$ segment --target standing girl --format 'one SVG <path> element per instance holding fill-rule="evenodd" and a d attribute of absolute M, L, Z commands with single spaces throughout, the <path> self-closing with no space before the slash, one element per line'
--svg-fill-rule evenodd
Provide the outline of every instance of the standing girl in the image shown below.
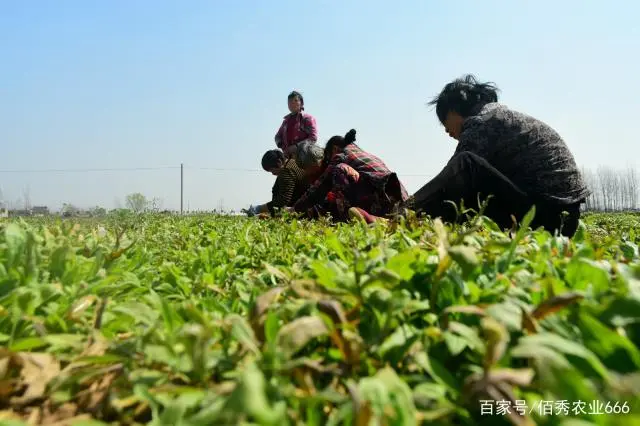
<path fill-rule="evenodd" d="M 296 150 L 297 144 L 303 141 L 307 141 L 313 143 L 317 142 L 317 127 L 315 118 L 304 111 L 304 100 L 301 94 L 296 91 L 292 91 L 288 96 L 288 106 L 290 113 L 285 116 L 281 125 L 275 136 L 275 140 L 276 146 L 282 150 L 287 158 L 292 158 Z"/>

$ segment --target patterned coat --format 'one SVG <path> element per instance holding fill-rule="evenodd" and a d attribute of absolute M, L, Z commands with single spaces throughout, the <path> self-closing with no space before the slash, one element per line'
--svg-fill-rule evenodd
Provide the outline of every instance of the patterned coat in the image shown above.
<path fill-rule="evenodd" d="M 336 172 L 347 170 L 354 170 L 359 176 L 359 183 L 356 188 L 347 195 L 351 204 L 357 206 L 365 205 L 373 210 L 373 214 L 383 215 L 389 213 L 396 203 L 404 202 L 408 197 L 407 192 L 395 173 L 390 171 L 384 162 L 378 157 L 363 150 L 353 142 L 333 157 L 322 174 L 308 189 L 293 206 L 296 212 L 306 212 L 311 216 L 315 216 L 313 212 L 334 210 L 331 206 L 335 192 L 341 193 L 345 191 L 341 184 L 337 189 Z"/>
<path fill-rule="evenodd" d="M 518 187 L 530 196 L 555 204 L 566 205 L 584 201 L 590 193 L 571 152 L 559 134 L 548 125 L 530 116 L 510 109 L 500 103 L 490 103 L 485 105 L 475 114 L 467 118 L 463 125 L 455 155 L 466 150 L 482 157 L 514 183 Z"/>

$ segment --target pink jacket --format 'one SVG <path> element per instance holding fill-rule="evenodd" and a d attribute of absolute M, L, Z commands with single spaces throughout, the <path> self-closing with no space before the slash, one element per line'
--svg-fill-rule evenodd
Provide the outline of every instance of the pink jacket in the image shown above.
<path fill-rule="evenodd" d="M 290 113 L 284 117 L 283 122 L 275 136 L 275 140 L 276 144 L 281 150 L 286 151 L 288 147 L 295 145 L 300 142 L 306 140 L 316 143 L 317 139 L 317 127 L 315 118 L 311 115 L 303 111 L 297 114 Z"/>

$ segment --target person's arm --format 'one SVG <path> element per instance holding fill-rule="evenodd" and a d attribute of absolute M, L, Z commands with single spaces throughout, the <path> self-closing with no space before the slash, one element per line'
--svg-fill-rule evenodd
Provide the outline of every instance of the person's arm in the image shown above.
<path fill-rule="evenodd" d="M 263 205 L 251 205 L 249 209 L 242 209 L 241 211 L 246 214 L 250 217 L 263 213 L 268 213 L 267 205 L 265 204 L 261 204 Z"/>
<path fill-rule="evenodd" d="M 289 169 L 284 169 L 279 177 L 278 192 L 273 195 L 272 201 L 266 204 L 268 211 L 273 215 L 275 212 L 275 208 L 281 209 L 291 205 L 292 200 L 296 184 L 296 176 Z"/>
<path fill-rule="evenodd" d="M 293 210 L 297 212 L 305 212 L 310 207 L 315 204 L 325 196 L 330 191 L 332 182 L 332 167 L 330 164 L 319 177 L 296 202 L 293 206 Z"/>
<path fill-rule="evenodd" d="M 406 200 L 405 207 L 415 210 L 424 204 L 425 200 L 432 198 L 440 190 L 451 175 L 449 164 L 454 160 L 456 156 L 463 152 L 469 152 L 484 157 L 486 153 L 489 141 L 488 133 L 484 122 L 476 118 L 472 118 L 464 124 L 457 146 L 453 154 L 441 171 Z"/>
<path fill-rule="evenodd" d="M 490 129 L 487 122 L 475 117 L 472 117 L 465 122 L 455 151 L 453 155 L 454 156 L 462 152 L 470 152 L 482 157 L 486 157 L 488 153 L 488 149 L 490 141 Z"/>
<path fill-rule="evenodd" d="M 322 201 L 327 194 L 331 189 L 333 184 L 332 179 L 332 175 L 335 165 L 345 160 L 345 156 L 341 153 L 334 156 L 329 163 L 324 171 L 320 176 L 307 190 L 293 206 L 295 211 L 299 212 L 303 212 Z"/>
<path fill-rule="evenodd" d="M 305 114 L 302 121 L 301 126 L 302 124 L 302 130 L 308 135 L 306 141 L 313 143 L 317 142 L 317 138 L 318 134 L 317 129 L 317 124 L 315 118 L 309 114 Z"/>
<path fill-rule="evenodd" d="M 274 139 L 277 147 L 281 149 L 282 149 L 283 141 L 283 132 L 286 119 L 281 125 L 278 130 L 276 134 Z"/>

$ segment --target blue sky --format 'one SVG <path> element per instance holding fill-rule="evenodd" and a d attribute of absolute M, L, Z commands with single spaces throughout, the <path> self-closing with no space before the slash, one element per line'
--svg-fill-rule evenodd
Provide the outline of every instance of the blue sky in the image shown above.
<path fill-rule="evenodd" d="M 31 203 L 57 209 L 66 201 L 82 207 L 98 205 L 113 207 L 132 191 L 163 199 L 164 208 L 180 208 L 180 163 L 184 163 L 185 209 L 239 208 L 269 200 L 274 177 L 261 171 L 203 169 L 259 169 L 262 153 L 275 147 L 273 137 L 286 111 L 286 95 L 295 88 L 304 94 L 306 110 L 317 118 L 321 145 L 331 136 L 356 128 L 360 146 L 384 159 L 412 193 L 439 171 L 456 147 L 425 103 L 452 79 L 468 72 L 500 86 L 500 101 L 552 124 L 565 138 L 580 164 L 586 167 L 640 165 L 640 147 L 634 127 L 638 119 L 640 60 L 639 3 L 628 1 L 437 1 L 298 1 L 194 0 L 28 1 L 3 0 L 0 11 L 0 183 L 5 199 L 14 203 L 28 186 Z M 7 172 L 13 170 L 142 168 L 173 167 L 153 170 L 84 172 Z"/>

